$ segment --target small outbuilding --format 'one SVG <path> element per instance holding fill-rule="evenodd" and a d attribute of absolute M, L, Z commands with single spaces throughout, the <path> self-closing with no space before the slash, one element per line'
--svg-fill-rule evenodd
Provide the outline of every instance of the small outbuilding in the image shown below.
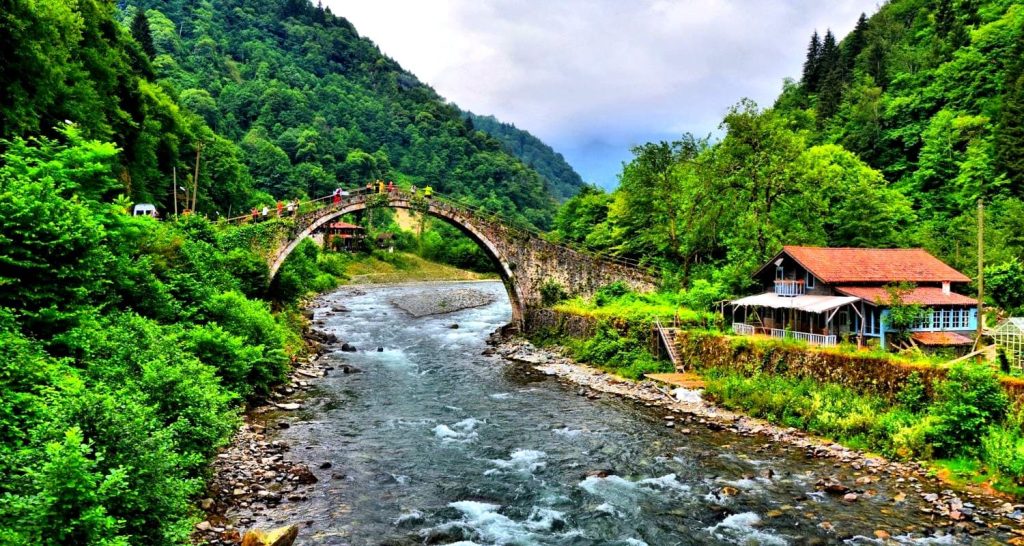
<path fill-rule="evenodd" d="M 1002 322 L 991 331 L 991 336 L 1006 357 L 1012 367 L 1024 368 L 1024 317 L 1014 317 L 1006 319 Z"/>

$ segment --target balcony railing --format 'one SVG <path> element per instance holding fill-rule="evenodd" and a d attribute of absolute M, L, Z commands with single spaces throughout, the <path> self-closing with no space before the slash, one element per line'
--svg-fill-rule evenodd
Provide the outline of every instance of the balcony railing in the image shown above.
<path fill-rule="evenodd" d="M 733 331 L 738 335 L 754 335 L 755 331 L 755 327 L 753 325 L 742 323 L 737 323 L 733 322 L 732 327 Z"/>
<path fill-rule="evenodd" d="M 810 344 L 829 347 L 837 345 L 837 335 L 831 335 L 817 334 L 802 332 L 792 331 L 780 329 L 770 329 L 770 333 L 773 338 L 803 340 Z"/>
<path fill-rule="evenodd" d="M 774 285 L 776 295 L 784 297 L 795 297 L 805 294 L 805 282 L 802 280 L 776 280 Z"/>
<path fill-rule="evenodd" d="M 758 333 L 762 333 L 778 339 L 792 339 L 801 340 L 813 345 L 828 347 L 837 345 L 837 335 L 832 335 L 818 334 L 773 328 L 760 328 L 750 324 L 733 322 L 732 329 L 737 335 L 754 335 Z"/>

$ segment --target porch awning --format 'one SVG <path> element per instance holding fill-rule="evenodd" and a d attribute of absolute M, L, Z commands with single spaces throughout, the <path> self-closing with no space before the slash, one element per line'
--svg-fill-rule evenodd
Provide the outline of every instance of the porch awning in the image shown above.
<path fill-rule="evenodd" d="M 782 297 L 770 291 L 759 295 L 750 296 L 732 301 L 731 304 L 735 306 L 749 306 L 779 308 L 794 309 L 811 313 L 823 313 L 854 302 L 860 301 L 860 298 L 849 296 L 838 296 L 804 295 L 793 297 Z"/>

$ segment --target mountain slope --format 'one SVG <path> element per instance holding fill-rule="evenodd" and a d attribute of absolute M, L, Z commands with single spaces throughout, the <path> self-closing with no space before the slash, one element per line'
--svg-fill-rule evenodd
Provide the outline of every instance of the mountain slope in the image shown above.
<path fill-rule="evenodd" d="M 579 193 L 584 186 L 583 180 L 563 156 L 532 134 L 509 123 L 502 122 L 490 115 L 482 116 L 467 111 L 462 114 L 472 122 L 473 127 L 486 133 L 500 141 L 504 149 L 538 172 L 548 182 L 548 189 L 560 200 L 565 200 Z"/>
<path fill-rule="evenodd" d="M 339 185 L 360 185 L 377 178 L 392 178 L 454 195 L 545 228 L 550 222 L 555 205 L 540 176 L 501 148 L 500 143 L 464 123 L 458 110 L 378 50 L 372 42 L 360 36 L 349 22 L 303 0 L 209 1 L 141 0 L 125 11 L 125 21 L 130 20 L 136 8 L 143 9 L 150 23 L 156 55 L 152 62 L 159 80 L 179 90 L 182 103 L 201 114 L 214 129 L 239 144 L 257 187 L 279 198 L 302 194 L 323 195 Z"/>
<path fill-rule="evenodd" d="M 916 241 L 932 248 L 964 270 L 971 270 L 975 259 L 961 247 L 972 248 L 970 231 L 978 197 L 990 203 L 997 229 L 1012 216 L 1024 194 L 1024 96 L 1024 5 L 1007 0 L 892 0 L 870 18 L 862 17 L 855 30 L 830 52 L 825 40 L 817 56 L 809 52 L 802 82 L 786 87 L 776 106 L 789 117 L 814 116 L 814 139 L 838 144 L 858 155 L 912 200 L 918 217 Z M 1020 252 L 1002 246 L 989 249 L 996 262 L 1019 256 Z M 1019 226 L 1001 226 L 1010 241 Z"/>

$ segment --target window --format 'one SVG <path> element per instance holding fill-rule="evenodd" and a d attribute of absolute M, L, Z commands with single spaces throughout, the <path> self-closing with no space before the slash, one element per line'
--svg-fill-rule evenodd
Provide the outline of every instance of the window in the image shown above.
<path fill-rule="evenodd" d="M 784 270 L 782 266 L 777 266 L 776 270 L 776 274 L 775 276 L 776 280 L 783 280 L 784 278 Z"/>
<path fill-rule="evenodd" d="M 967 308 L 952 309 L 953 317 L 951 327 L 952 329 L 965 330 L 969 328 L 971 310 Z"/>
<path fill-rule="evenodd" d="M 928 329 L 933 327 L 933 320 L 935 320 L 940 310 L 934 309 L 932 310 L 926 310 L 928 311 L 909 328 L 914 329 Z"/>
<path fill-rule="evenodd" d="M 809 289 L 813 289 L 815 286 L 815 278 L 810 272 L 806 272 L 805 275 L 806 283 L 806 287 Z"/>

